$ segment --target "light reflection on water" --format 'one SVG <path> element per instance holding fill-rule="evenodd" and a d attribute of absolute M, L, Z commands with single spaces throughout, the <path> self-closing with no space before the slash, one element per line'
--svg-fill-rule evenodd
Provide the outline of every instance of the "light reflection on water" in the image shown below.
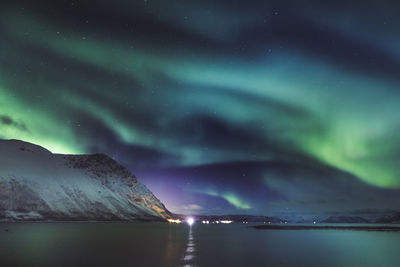
<path fill-rule="evenodd" d="M 195 251 L 196 253 L 195 242 L 194 240 L 192 226 L 190 226 L 188 236 L 185 253 L 184 252 L 183 259 L 183 266 L 186 267 L 194 267 L 193 262 L 195 258 Z"/>

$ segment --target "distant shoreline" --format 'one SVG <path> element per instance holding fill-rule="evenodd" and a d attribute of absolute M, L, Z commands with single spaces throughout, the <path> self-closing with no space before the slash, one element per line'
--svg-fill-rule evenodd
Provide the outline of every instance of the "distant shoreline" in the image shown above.
<path fill-rule="evenodd" d="M 286 226 L 274 225 L 257 225 L 255 226 L 249 226 L 252 228 L 259 230 L 342 230 L 365 231 L 372 231 L 395 232 L 400 232 L 400 226 L 322 226 L 308 225 L 310 226 L 304 225 L 290 225 Z"/>

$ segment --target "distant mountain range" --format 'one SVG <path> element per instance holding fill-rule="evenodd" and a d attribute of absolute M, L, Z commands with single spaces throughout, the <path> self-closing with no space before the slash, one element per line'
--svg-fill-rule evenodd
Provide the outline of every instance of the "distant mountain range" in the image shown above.
<path fill-rule="evenodd" d="M 377 223 L 400 223 L 400 212 L 389 215 L 386 215 L 379 218 L 374 221 Z"/>
<path fill-rule="evenodd" d="M 136 177 L 125 168 L 109 157 L 103 154 L 87 155 L 69 155 L 53 154 L 40 146 L 16 140 L 0 140 L 0 221 L 46 221 L 50 220 L 75 221 L 85 221 L 90 220 L 97 221 L 120 220 L 126 221 L 141 220 L 163 220 L 170 218 L 171 214 L 146 186 L 139 182 Z"/>
<path fill-rule="evenodd" d="M 285 222 L 286 220 L 278 218 L 279 217 L 260 216 L 248 215 L 220 215 L 222 216 L 214 215 L 197 215 L 199 216 L 194 216 L 197 220 L 201 221 L 204 220 L 213 221 L 230 220 L 234 222 L 263 222 L 278 223 Z M 183 215 L 178 215 L 179 218 L 183 219 L 187 216 Z"/>
<path fill-rule="evenodd" d="M 329 217 L 321 221 L 321 223 L 367 223 L 371 222 L 371 221 L 362 217 L 358 216 L 329 216 Z"/>
<path fill-rule="evenodd" d="M 364 223 L 381 223 L 383 224 L 400 223 L 400 212 L 396 213 L 374 217 L 350 216 L 346 216 L 342 215 L 338 216 L 318 216 L 313 219 L 304 219 L 300 216 L 272 216 L 274 217 L 266 216 L 242 215 L 192 215 L 198 221 L 207 220 L 211 222 L 213 221 L 230 220 L 234 222 L 264 223 L 328 223 L 326 224 L 339 223 L 350 224 L 355 223 L 359 224 Z M 179 214 L 175 214 L 174 216 L 183 220 L 189 216 Z"/>

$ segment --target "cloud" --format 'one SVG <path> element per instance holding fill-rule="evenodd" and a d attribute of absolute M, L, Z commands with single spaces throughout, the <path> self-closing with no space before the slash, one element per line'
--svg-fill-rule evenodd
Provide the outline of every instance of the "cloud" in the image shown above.
<path fill-rule="evenodd" d="M 20 122 L 15 121 L 14 119 L 7 115 L 0 115 L 0 123 L 5 126 L 11 126 L 16 128 L 22 131 L 26 131 L 27 132 L 29 131 L 25 124 Z"/>
<path fill-rule="evenodd" d="M 201 206 L 197 204 L 186 204 L 188 205 L 172 206 L 171 208 L 174 212 L 179 213 L 188 214 L 202 211 L 204 208 Z"/>

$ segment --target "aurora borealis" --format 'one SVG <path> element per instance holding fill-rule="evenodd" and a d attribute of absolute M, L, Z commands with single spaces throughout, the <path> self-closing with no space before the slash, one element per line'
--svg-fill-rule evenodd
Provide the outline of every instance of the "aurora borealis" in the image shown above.
<path fill-rule="evenodd" d="M 400 202 L 400 89 L 400 47 L 398 6 L 391 2 L 365 1 L 360 5 L 344 1 L 264 1 L 191 1 L 177 0 L 101 1 L 1 1 L 0 10 L 0 139 L 19 139 L 41 145 L 55 153 L 105 153 L 127 166 L 174 212 L 191 213 L 240 213 L 263 214 L 282 212 L 343 212 L 398 209 Z"/>

